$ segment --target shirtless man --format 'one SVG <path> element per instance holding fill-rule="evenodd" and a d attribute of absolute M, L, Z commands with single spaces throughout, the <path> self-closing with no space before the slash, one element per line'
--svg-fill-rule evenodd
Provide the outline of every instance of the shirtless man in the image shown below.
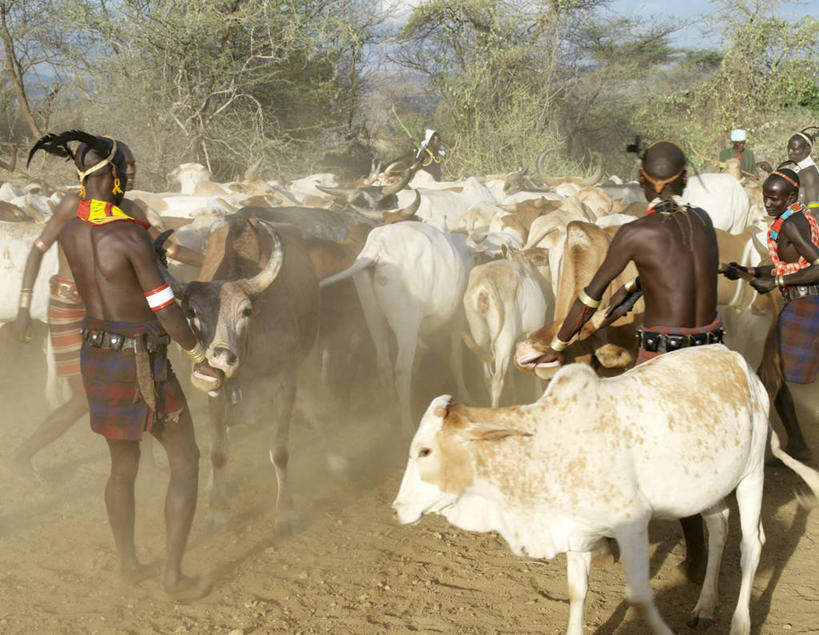
<path fill-rule="evenodd" d="M 85 308 L 78 294 L 72 273 L 62 249 L 59 248 L 59 271 L 50 281 L 49 310 L 49 333 L 58 377 L 67 380 L 71 394 L 69 400 L 46 415 L 45 419 L 8 459 L 5 465 L 26 483 L 36 483 L 39 479 L 31 464 L 35 454 L 64 434 L 89 409 L 80 377 L 81 322 L 85 314 Z M 44 253 L 53 245 L 66 222 L 75 217 L 80 198 L 78 194 L 72 192 L 65 195 L 33 244 L 25 266 L 22 284 L 21 302 L 16 319 L 11 328 L 12 336 L 20 342 L 30 343 L 31 319 L 27 302 L 30 298 L 26 291 L 31 290 L 38 275 Z M 122 150 L 126 167 L 125 192 L 133 188 L 136 171 L 134 155 L 128 146 L 118 140 L 118 147 Z M 199 266 L 203 260 L 200 254 L 174 244 L 169 251 L 169 256 L 187 264 Z M 142 210 L 130 201 L 123 199 L 121 206 L 130 216 L 141 221 L 147 220 Z M 150 227 L 149 232 L 153 238 L 160 233 L 156 228 Z"/>
<path fill-rule="evenodd" d="M 768 247 L 773 265 L 749 267 L 730 262 L 722 272 L 730 279 L 735 279 L 743 273 L 751 277 L 751 285 L 762 294 L 778 287 L 787 302 L 777 319 L 777 342 L 783 380 L 774 400 L 774 404 L 788 436 L 786 452 L 801 461 L 810 460 L 810 453 L 799 427 L 790 390 L 785 382 L 800 383 L 813 383 L 819 369 L 819 223 L 798 200 L 800 177 L 790 169 L 777 169 L 763 183 L 763 202 L 769 215 L 775 219 L 768 233 Z"/>
<path fill-rule="evenodd" d="M 548 346 L 538 342 L 539 332 L 535 332 L 519 349 L 516 362 L 523 368 L 560 361 L 561 351 L 568 347 L 571 339 L 593 315 L 606 288 L 625 268 L 631 260 L 640 275 L 613 294 L 606 321 L 611 321 L 628 311 L 641 295 L 645 302 L 644 325 L 638 332 L 640 347 L 637 363 L 683 347 L 722 342 L 723 323 L 716 310 L 718 255 L 716 236 L 710 218 L 703 210 L 686 206 L 679 198 L 686 185 L 686 159 L 681 149 L 673 143 L 662 141 L 651 145 L 644 153 L 638 180 L 650 205 L 645 217 L 622 226 L 614 236 L 602 265 L 572 307 L 556 336 Z M 701 516 L 681 519 L 687 546 L 687 574 L 692 580 L 701 581 L 705 570 L 706 551 Z M 528 346 L 541 351 L 539 356 L 523 354 Z"/>
<path fill-rule="evenodd" d="M 87 313 L 83 326 L 81 369 L 90 412 L 92 429 L 106 437 L 112 462 L 105 493 L 106 505 L 119 556 L 121 571 L 126 579 L 137 579 L 145 573 L 136 558 L 134 538 L 135 501 L 134 488 L 140 457 L 139 440 L 146 429 L 166 448 L 171 474 L 165 502 L 166 536 L 166 556 L 162 578 L 164 590 L 175 598 L 200 597 L 207 589 L 181 573 L 181 563 L 196 506 L 199 452 L 187 403 L 166 356 L 169 339 L 176 341 L 194 361 L 194 377 L 198 386 L 212 391 L 221 388 L 222 374 L 208 365 L 203 352 L 156 263 L 156 253 L 143 223 L 129 216 L 118 206 L 126 180 L 124 156 L 114 140 L 72 130 L 61 135 L 48 135 L 35 144 L 32 154 L 38 149 L 73 158 L 84 193 L 73 218 L 64 223 L 58 237 Z M 69 142 L 81 141 L 76 151 L 70 151 Z"/>

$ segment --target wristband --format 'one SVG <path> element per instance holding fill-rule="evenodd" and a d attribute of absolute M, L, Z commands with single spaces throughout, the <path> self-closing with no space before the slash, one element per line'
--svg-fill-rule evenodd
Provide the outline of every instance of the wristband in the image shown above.
<path fill-rule="evenodd" d="M 152 311 L 156 312 L 168 306 L 174 302 L 175 298 L 173 292 L 168 283 L 166 283 L 158 287 L 145 293 L 148 304 Z"/>
<path fill-rule="evenodd" d="M 554 351 L 559 352 L 565 350 L 570 343 L 559 339 L 560 338 L 556 335 L 551 342 L 550 346 Z"/>
<path fill-rule="evenodd" d="M 638 278 L 633 278 L 635 279 L 630 280 L 624 285 L 624 289 L 629 293 L 632 293 L 638 289 L 638 284 L 637 282 Z"/>
<path fill-rule="evenodd" d="M 600 300 L 595 300 L 585 292 L 585 289 L 583 289 L 579 292 L 578 298 L 583 304 L 589 308 L 594 309 L 598 308 L 600 304 Z"/>
<path fill-rule="evenodd" d="M 32 289 L 21 289 L 19 298 L 19 302 L 18 307 L 22 309 L 26 309 L 30 308 L 32 299 L 33 292 Z"/>
<path fill-rule="evenodd" d="M 206 355 L 201 343 L 197 342 L 193 348 L 189 350 L 183 349 L 186 354 L 192 360 L 194 364 L 199 364 L 206 360 Z"/>
<path fill-rule="evenodd" d="M 776 276 L 775 281 L 776 286 L 781 288 L 785 286 L 784 277 L 783 275 L 780 275 Z"/>

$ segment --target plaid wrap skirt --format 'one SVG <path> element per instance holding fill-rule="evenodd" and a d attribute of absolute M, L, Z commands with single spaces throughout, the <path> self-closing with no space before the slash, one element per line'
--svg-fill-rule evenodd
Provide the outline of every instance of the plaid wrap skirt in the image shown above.
<path fill-rule="evenodd" d="M 117 351 L 93 346 L 83 341 L 81 352 L 81 367 L 83 381 L 89 405 L 91 429 L 109 439 L 140 440 L 144 431 L 150 431 L 155 424 L 163 424 L 170 420 L 176 420 L 187 406 L 185 397 L 164 351 L 149 354 L 156 399 L 156 413 L 151 409 L 142 396 L 138 384 L 135 354 L 132 349 Z M 84 329 L 103 330 L 129 337 L 145 334 L 150 338 L 164 336 L 165 332 L 157 321 L 141 323 L 113 322 L 86 317 L 82 324 Z"/>
<path fill-rule="evenodd" d="M 720 314 L 718 312 L 715 318 L 710 324 L 703 326 L 695 327 L 658 326 L 642 327 L 641 330 L 669 335 L 692 335 L 703 334 L 716 331 L 724 328 L 724 323 Z M 648 351 L 640 347 L 638 350 L 638 357 L 635 365 L 637 365 L 664 354 L 660 352 L 654 352 Z"/>
<path fill-rule="evenodd" d="M 793 300 L 787 303 L 779 314 L 777 325 L 777 337 L 784 380 L 794 383 L 811 383 L 815 380 L 819 366 L 819 294 Z"/>

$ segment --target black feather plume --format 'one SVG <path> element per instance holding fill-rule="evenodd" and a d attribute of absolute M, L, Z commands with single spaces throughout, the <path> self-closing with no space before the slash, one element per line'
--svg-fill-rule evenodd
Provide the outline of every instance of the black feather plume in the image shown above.
<path fill-rule="evenodd" d="M 107 155 L 110 149 L 110 143 L 107 139 L 95 136 L 80 130 L 70 130 L 58 134 L 50 133 L 45 135 L 38 140 L 32 148 L 29 154 L 26 166 L 28 167 L 36 151 L 43 150 L 51 154 L 71 160 L 75 159 L 74 153 L 68 145 L 71 142 L 78 142 L 86 144 L 103 156 Z"/>

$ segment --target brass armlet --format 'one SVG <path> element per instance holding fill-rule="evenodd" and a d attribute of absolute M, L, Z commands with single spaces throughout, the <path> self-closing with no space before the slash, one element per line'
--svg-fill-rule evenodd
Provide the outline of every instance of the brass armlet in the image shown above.
<path fill-rule="evenodd" d="M 589 308 L 594 309 L 598 308 L 600 304 L 600 300 L 596 300 L 587 294 L 583 288 L 579 293 L 578 298 L 581 302 L 583 304 Z"/>
<path fill-rule="evenodd" d="M 818 258 L 811 262 L 811 265 L 819 265 L 819 258 Z"/>
<path fill-rule="evenodd" d="M 630 280 L 624 285 L 624 289 L 629 293 L 633 293 L 635 291 L 639 289 L 638 281 L 638 277 Z"/>
<path fill-rule="evenodd" d="M 784 280 L 784 275 L 780 275 L 776 276 L 775 281 L 776 286 L 781 288 L 785 286 L 786 286 Z"/>
<path fill-rule="evenodd" d="M 194 364 L 199 364 L 206 360 L 206 355 L 201 343 L 197 342 L 193 348 L 189 350 L 183 349 L 187 356 L 192 360 Z"/>
<path fill-rule="evenodd" d="M 551 342 L 550 346 L 554 351 L 559 352 L 565 350 L 570 343 L 559 339 L 560 338 L 556 335 Z"/>

